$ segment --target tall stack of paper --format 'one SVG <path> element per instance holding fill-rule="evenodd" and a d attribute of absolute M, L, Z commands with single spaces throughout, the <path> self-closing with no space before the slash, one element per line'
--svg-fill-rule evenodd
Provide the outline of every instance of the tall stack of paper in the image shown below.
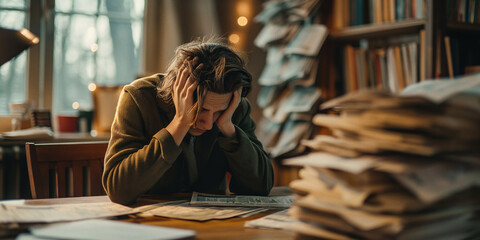
<path fill-rule="evenodd" d="M 366 91 L 354 93 L 324 103 L 321 108 L 339 111 L 338 115 L 316 115 L 312 122 L 330 129 L 333 136 L 319 135 L 302 143 L 314 151 L 304 156 L 288 159 L 287 164 L 303 166 L 300 172 L 301 179 L 291 182 L 290 187 L 301 196 L 289 210 L 290 215 L 301 221 L 294 229 L 301 235 L 340 239 L 477 239 L 480 235 L 480 134 L 480 73 L 453 80 L 428 81 L 411 86 L 399 95 L 376 91 Z"/>
<path fill-rule="evenodd" d="M 327 35 L 327 29 L 324 25 L 314 24 L 317 10 L 320 6 L 321 0 L 271 0 L 264 3 L 264 10 L 254 20 L 266 24 L 255 39 L 256 46 L 265 49 L 267 53 L 266 65 L 259 79 L 261 89 L 258 95 L 258 104 L 263 110 L 263 118 L 258 129 L 258 137 L 272 157 L 280 157 L 291 156 L 301 152 L 305 149 L 299 144 L 300 140 L 309 138 L 313 129 L 311 120 L 317 107 L 320 97 L 320 90 L 316 85 L 317 75 L 318 55 Z"/>

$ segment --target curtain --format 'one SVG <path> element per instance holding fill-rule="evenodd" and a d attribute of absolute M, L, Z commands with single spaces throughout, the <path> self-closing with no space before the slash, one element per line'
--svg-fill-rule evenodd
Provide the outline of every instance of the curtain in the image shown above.
<path fill-rule="evenodd" d="M 144 22 L 143 52 L 142 75 L 148 75 L 159 72 L 165 72 L 168 64 L 173 56 L 177 46 L 200 37 L 220 34 L 220 28 L 218 22 L 218 15 L 215 0 L 146 0 Z"/>

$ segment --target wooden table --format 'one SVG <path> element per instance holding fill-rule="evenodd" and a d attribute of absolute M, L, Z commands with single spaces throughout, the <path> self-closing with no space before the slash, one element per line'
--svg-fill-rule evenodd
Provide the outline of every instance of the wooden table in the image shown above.
<path fill-rule="evenodd" d="M 187 229 L 196 231 L 196 239 L 229 239 L 227 240 L 244 239 L 252 240 L 259 239 L 295 239 L 295 232 L 284 230 L 256 229 L 244 227 L 244 222 L 259 218 L 275 212 L 274 209 L 266 212 L 243 218 L 240 217 L 223 220 L 213 220 L 202 222 L 182 220 L 155 216 L 151 217 L 140 217 L 136 215 L 123 216 L 118 218 L 119 221 L 132 222 L 151 225 Z M 46 199 L 25 200 L 25 204 L 40 205 L 83 203 L 90 203 L 110 201 L 107 196 L 95 196 L 93 197 L 76 197 L 68 198 Z M 182 199 L 188 199 L 189 195 L 182 195 L 156 196 L 148 196 L 140 199 L 133 207 L 156 203 Z"/>

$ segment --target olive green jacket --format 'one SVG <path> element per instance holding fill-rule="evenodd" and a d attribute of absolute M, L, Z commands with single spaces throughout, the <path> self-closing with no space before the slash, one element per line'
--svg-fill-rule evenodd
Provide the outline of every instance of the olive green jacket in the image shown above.
<path fill-rule="evenodd" d="M 105 158 L 104 170 L 102 180 L 105 191 L 113 202 L 124 204 L 133 204 L 143 193 L 156 194 L 197 191 L 224 194 L 226 190 L 226 172 L 231 172 L 230 191 L 238 194 L 267 195 L 273 186 L 273 172 L 270 160 L 254 133 L 255 124 L 250 116 L 251 108 L 247 99 L 243 98 L 232 118 L 236 131 L 236 136 L 232 138 L 223 137 L 215 124 L 212 129 L 197 137 L 187 134 L 180 146 L 176 145 L 173 138 L 165 128 L 173 119 L 175 111 L 174 107 L 162 101 L 157 95 L 156 88 L 159 82 L 163 79 L 163 75 L 155 75 L 139 79 L 130 84 L 125 86 L 120 96 L 116 113 L 111 129 L 111 137 Z"/>

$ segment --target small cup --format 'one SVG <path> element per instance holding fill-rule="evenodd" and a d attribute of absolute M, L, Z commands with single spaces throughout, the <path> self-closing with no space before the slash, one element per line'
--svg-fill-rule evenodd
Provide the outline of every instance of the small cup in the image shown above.
<path fill-rule="evenodd" d="M 58 128 L 59 132 L 77 132 L 78 117 L 76 116 L 59 115 L 57 116 L 58 124 Z"/>

